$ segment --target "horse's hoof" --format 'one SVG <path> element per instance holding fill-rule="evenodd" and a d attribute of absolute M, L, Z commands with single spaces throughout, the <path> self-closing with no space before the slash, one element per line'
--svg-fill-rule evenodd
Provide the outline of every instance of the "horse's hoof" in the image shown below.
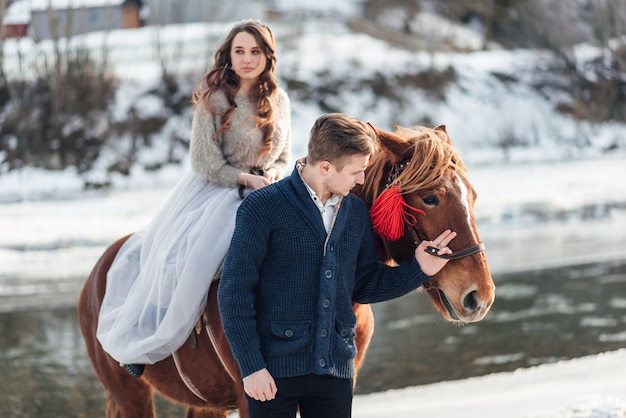
<path fill-rule="evenodd" d="M 141 364 L 124 364 L 123 366 L 129 373 L 130 374 L 135 377 L 141 377 L 144 371 L 145 367 L 145 365 Z"/>

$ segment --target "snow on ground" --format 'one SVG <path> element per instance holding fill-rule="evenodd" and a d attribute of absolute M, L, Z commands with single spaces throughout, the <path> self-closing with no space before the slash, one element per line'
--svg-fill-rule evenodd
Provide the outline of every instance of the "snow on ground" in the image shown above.
<path fill-rule="evenodd" d="M 551 364 L 542 365 L 509 373 L 502 373 L 456 381 L 451 381 L 355 397 L 353 413 L 354 418 L 396 418 L 545 418 L 626 418 L 626 348 L 618 351 Z"/>

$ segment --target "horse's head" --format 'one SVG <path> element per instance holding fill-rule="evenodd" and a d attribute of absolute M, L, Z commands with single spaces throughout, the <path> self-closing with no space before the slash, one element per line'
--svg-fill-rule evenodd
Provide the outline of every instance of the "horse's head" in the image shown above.
<path fill-rule="evenodd" d="M 391 185 L 398 185 L 408 206 L 409 215 L 400 238 L 393 240 L 376 235 L 376 242 L 380 260 L 389 264 L 393 264 L 411 260 L 418 240 L 431 240 L 447 229 L 457 232 L 457 236 L 448 246 L 458 258 L 453 259 L 430 281 L 424 285 L 437 310 L 449 321 L 460 322 L 472 322 L 481 320 L 491 307 L 495 296 L 495 288 L 477 229 L 473 209 L 477 194 L 467 178 L 466 167 L 451 143 L 443 125 L 432 129 L 423 127 L 399 128 L 393 133 L 374 128 L 378 136 L 382 151 L 372 157 L 363 186 L 353 190 L 370 208 L 378 196 Z M 410 215 L 415 217 L 414 225 Z"/>

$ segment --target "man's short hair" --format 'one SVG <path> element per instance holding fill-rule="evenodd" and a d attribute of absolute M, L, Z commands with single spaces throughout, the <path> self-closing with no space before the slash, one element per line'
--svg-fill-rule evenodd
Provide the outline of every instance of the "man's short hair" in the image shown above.
<path fill-rule="evenodd" d="M 330 161 L 339 171 L 343 168 L 346 158 L 352 155 L 372 155 L 377 149 L 377 137 L 373 128 L 362 121 L 342 113 L 328 113 L 318 118 L 311 129 L 308 147 L 308 162 Z"/>

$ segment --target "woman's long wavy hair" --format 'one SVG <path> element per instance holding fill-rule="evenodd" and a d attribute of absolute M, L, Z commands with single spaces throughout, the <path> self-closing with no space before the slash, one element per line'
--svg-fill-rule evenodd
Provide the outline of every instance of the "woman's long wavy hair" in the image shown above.
<path fill-rule="evenodd" d="M 268 26 L 257 21 L 245 20 L 234 26 L 215 54 L 214 64 L 201 79 L 194 90 L 192 98 L 194 104 L 202 103 L 211 113 L 216 113 L 210 104 L 209 97 L 218 90 L 224 91 L 229 107 L 222 116 L 222 126 L 214 133 L 213 140 L 230 127 L 230 116 L 237 107 L 235 97 L 240 87 L 240 79 L 232 69 L 231 50 L 234 37 L 239 33 L 244 31 L 254 36 L 259 47 L 266 57 L 266 67 L 259 77 L 257 87 L 250 90 L 250 99 L 257 107 L 256 119 L 257 127 L 263 131 L 263 147 L 261 153 L 266 153 L 270 151 L 272 146 L 272 139 L 275 128 L 273 119 L 274 109 L 274 99 L 278 86 L 275 72 L 276 68 L 275 43 L 274 35 Z"/>

